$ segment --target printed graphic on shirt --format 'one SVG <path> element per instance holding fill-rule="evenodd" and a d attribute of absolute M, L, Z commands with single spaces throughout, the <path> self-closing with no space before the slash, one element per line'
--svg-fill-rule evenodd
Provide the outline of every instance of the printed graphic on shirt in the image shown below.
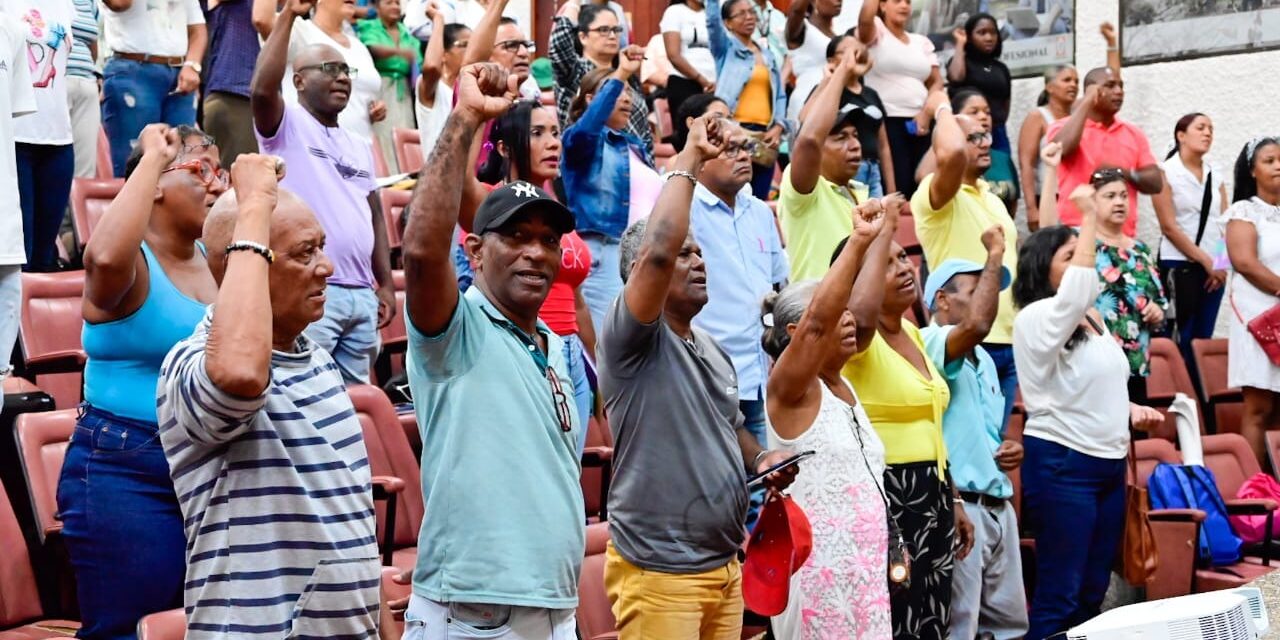
<path fill-rule="evenodd" d="M 56 67 L 54 63 L 58 49 L 71 46 L 65 25 L 47 23 L 38 8 L 31 8 L 21 19 L 28 27 L 27 40 L 27 53 L 28 63 L 34 87 L 45 88 L 51 85 L 56 75 Z"/>
<path fill-rule="evenodd" d="M 344 157 L 336 157 L 329 154 L 326 150 L 316 147 L 308 146 L 309 153 L 314 156 L 328 161 L 333 164 L 336 172 L 345 180 L 350 180 L 354 178 L 369 179 L 372 178 L 367 170 L 357 168 L 354 162 Z"/>

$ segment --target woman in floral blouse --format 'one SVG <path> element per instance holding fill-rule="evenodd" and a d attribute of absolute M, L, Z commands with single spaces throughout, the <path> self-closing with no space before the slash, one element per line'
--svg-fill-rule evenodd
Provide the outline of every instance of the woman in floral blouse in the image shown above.
<path fill-rule="evenodd" d="M 1151 331 L 1163 325 L 1168 304 L 1160 279 L 1156 260 L 1147 244 L 1124 235 L 1123 226 L 1128 214 L 1128 196 L 1124 173 L 1117 169 L 1098 169 L 1091 177 L 1098 212 L 1096 267 L 1104 288 L 1095 303 L 1110 333 L 1119 342 L 1130 364 L 1129 392 L 1132 401 L 1141 404 L 1146 400 L 1146 377 L 1149 372 L 1149 345 Z M 1041 196 L 1041 227 L 1057 224 L 1056 198 Z M 1046 162 L 1047 173 L 1056 184 L 1056 157 L 1053 163 Z"/>

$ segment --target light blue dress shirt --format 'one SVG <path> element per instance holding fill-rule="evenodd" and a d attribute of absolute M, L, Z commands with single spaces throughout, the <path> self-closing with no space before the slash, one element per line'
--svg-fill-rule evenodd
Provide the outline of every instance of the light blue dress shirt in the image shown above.
<path fill-rule="evenodd" d="M 763 328 L 760 320 L 762 299 L 778 284 L 786 283 L 789 267 L 772 212 L 764 202 L 752 196 L 749 184 L 738 194 L 733 209 L 703 186 L 697 185 L 690 210 L 692 233 L 701 248 L 707 271 L 708 302 L 694 319 L 693 324 L 711 334 L 730 356 L 738 377 L 740 398 L 744 400 L 760 400 L 769 365 L 761 343 Z"/>
<path fill-rule="evenodd" d="M 946 363 L 946 340 L 954 325 L 944 326 L 931 324 L 921 330 L 927 354 L 946 379 L 951 390 L 951 401 L 943 416 L 943 436 L 948 452 L 949 468 L 953 481 L 960 491 L 975 492 L 1006 499 L 1012 497 L 1012 484 L 1006 474 L 999 469 L 994 456 L 1003 439 L 1003 419 L 1004 399 L 995 365 L 989 355 L 981 346 L 975 347 L 974 356 Z"/>

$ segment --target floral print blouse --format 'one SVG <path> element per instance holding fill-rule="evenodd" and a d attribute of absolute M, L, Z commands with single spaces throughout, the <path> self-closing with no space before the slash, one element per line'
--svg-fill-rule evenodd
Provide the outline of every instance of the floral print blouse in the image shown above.
<path fill-rule="evenodd" d="M 1168 313 L 1168 305 L 1155 261 L 1147 245 L 1138 240 L 1130 249 L 1124 249 L 1097 241 L 1096 266 L 1103 288 L 1094 305 L 1102 316 L 1108 330 L 1122 347 L 1130 364 L 1131 375 L 1146 377 L 1149 371 L 1149 346 L 1151 327 L 1143 321 L 1141 310 L 1148 304 L 1157 304 Z"/>

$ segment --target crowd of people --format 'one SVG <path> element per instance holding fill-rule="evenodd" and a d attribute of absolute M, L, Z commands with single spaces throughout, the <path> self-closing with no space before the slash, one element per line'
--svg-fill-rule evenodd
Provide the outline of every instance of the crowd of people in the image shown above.
<path fill-rule="evenodd" d="M 188 637 L 376 637 L 383 608 L 403 612 L 406 638 L 575 638 L 585 508 L 580 479 L 589 424 L 610 429 L 614 443 L 605 585 L 621 638 L 739 638 L 744 616 L 742 548 L 763 506 L 787 494 L 812 524 L 812 553 L 791 574 L 785 609 L 771 619 L 772 638 L 1050 638 L 1099 613 L 1120 546 L 1129 440 L 1165 419 L 1146 404 L 1150 338 L 1172 336 L 1192 366 L 1191 341 L 1212 336 L 1224 296 L 1230 309 L 1230 385 L 1243 388 L 1241 432 L 1261 456 L 1264 430 L 1280 427 L 1280 370 L 1248 327 L 1280 297 L 1280 137 L 1258 136 L 1241 149 L 1230 174 L 1209 165 L 1213 119 L 1193 112 L 1173 124 L 1174 148 L 1159 162 L 1143 130 L 1120 117 L 1126 96 L 1113 28 L 1104 24 L 1109 65 L 1081 73 L 1069 66 L 1046 72 L 1040 104 L 1010 138 L 1012 80 L 997 19 L 981 12 L 956 25 L 952 50 L 910 31 L 911 0 L 863 0 L 852 29 L 838 31 L 839 0 L 794 0 L 784 12 L 765 0 L 671 0 L 653 44 L 642 46 L 617 2 L 563 0 L 546 43 L 535 43 L 504 0 L 376 0 L 366 9 L 346 0 L 0 0 L 0 176 L 11 205 L 0 209 L 0 373 L 8 374 L 19 323 L 21 274 L 83 266 L 84 401 L 56 495 L 86 639 L 131 638 L 144 614 L 185 607 Z M 346 385 L 372 383 L 382 329 L 404 314 L 407 388 L 422 439 L 423 518 L 408 601 L 382 603 L 370 462 Z M 61 238 L 73 177 L 95 176 L 100 122 L 121 187 L 82 250 Z M 398 168 L 394 130 L 417 128 L 424 160 L 398 229 L 388 229 L 377 178 Z M 1139 194 L 1151 197 L 1164 239 L 1156 249 L 1135 238 Z M 1033 597 L 1024 590 L 1020 529 L 1036 540 Z M 1019 393 L 1027 415 L 1021 438 L 1007 432 Z M 1022 522 L 1013 513 L 1013 469 L 1022 470 Z M 1013 215 L 1022 205 L 1032 233 L 1020 236 Z M 403 269 L 404 306 L 396 305 L 396 268 Z M 776 467 L 802 450 L 814 454 L 797 465 Z"/>

